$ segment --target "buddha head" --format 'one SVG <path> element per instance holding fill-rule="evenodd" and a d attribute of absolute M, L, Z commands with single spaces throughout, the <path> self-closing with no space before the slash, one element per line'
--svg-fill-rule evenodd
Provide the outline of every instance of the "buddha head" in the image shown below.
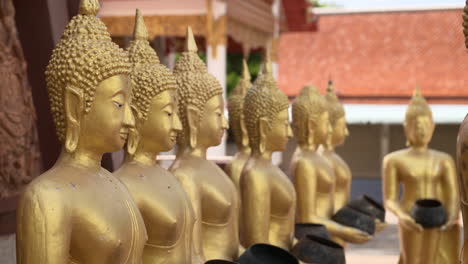
<path fill-rule="evenodd" d="M 249 150 L 249 143 L 246 125 L 245 126 L 244 112 L 243 114 L 245 96 L 248 90 L 252 87 L 251 78 L 247 64 L 246 60 L 244 58 L 243 63 L 242 75 L 241 79 L 233 91 L 229 99 L 228 105 L 229 121 L 229 125 L 233 132 L 234 138 L 237 145 L 239 149 Z"/>
<path fill-rule="evenodd" d="M 417 88 L 414 93 L 408 106 L 405 117 L 404 125 L 405 133 L 407 140 L 408 144 L 416 147 L 427 146 L 431 139 L 435 128 L 435 125 L 432 116 L 432 112 L 425 99 L 421 94 L 419 88 Z"/>
<path fill-rule="evenodd" d="M 177 112 L 176 90 L 177 84 L 174 76 L 168 68 L 161 64 L 155 51 L 150 45 L 148 39 L 148 35 L 144 20 L 139 10 L 137 10 L 135 20 L 134 39 L 127 48 L 132 66 L 131 76 L 132 90 L 132 102 L 131 106 L 135 119 L 136 128 L 131 130 L 127 144 L 127 153 L 134 154 L 137 149 L 145 153 L 156 153 L 168 151 L 175 145 L 177 134 L 181 129 L 181 125 Z"/>
<path fill-rule="evenodd" d="M 325 144 L 331 132 L 328 109 L 325 99 L 320 94 L 317 88 L 307 84 L 301 91 L 292 104 L 292 108 L 293 128 L 295 136 L 298 141 L 299 146 L 309 146 L 313 144 Z"/>
<path fill-rule="evenodd" d="M 178 87 L 177 92 L 179 103 L 179 114 L 183 129 L 177 136 L 177 143 L 179 147 L 179 152 L 188 147 L 192 149 L 197 148 L 206 148 L 220 144 L 225 130 L 229 127 L 224 114 L 224 100 L 222 95 L 223 91 L 221 85 L 214 76 L 208 73 L 206 66 L 197 53 L 197 48 L 191 28 L 187 27 L 187 32 L 185 50 L 181 55 L 174 68 L 174 73 Z"/>
<path fill-rule="evenodd" d="M 330 135 L 328 144 L 331 146 L 336 146 L 341 145 L 349 134 L 349 132 L 346 124 L 345 113 L 343 105 L 339 101 L 333 88 L 333 84 L 330 80 L 325 95 L 325 99 L 328 106 L 329 118 L 332 129 Z"/>
<path fill-rule="evenodd" d="M 81 0 L 79 14 L 71 19 L 52 55 L 46 70 L 46 80 L 49 93 L 52 114 L 59 140 L 63 143 L 66 151 L 72 153 L 79 149 L 101 153 L 116 151 L 122 148 L 128 134 L 128 130 L 134 126 L 134 122 L 130 107 L 130 65 L 127 53 L 112 42 L 106 27 L 96 16 L 99 9 L 99 4 L 97 0 Z"/>
<path fill-rule="evenodd" d="M 293 135 L 289 123 L 289 116 L 288 111 L 289 105 L 288 98 L 280 90 L 272 74 L 269 58 L 267 58 L 264 64 L 262 73 L 255 82 L 253 88 L 249 89 L 245 97 L 244 106 L 244 115 L 251 148 L 254 153 L 259 153 L 279 151 L 284 150 L 289 139 Z"/>

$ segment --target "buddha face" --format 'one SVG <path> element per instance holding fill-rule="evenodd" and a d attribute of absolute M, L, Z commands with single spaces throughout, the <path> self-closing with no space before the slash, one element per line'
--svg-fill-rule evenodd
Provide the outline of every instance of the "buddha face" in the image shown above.
<path fill-rule="evenodd" d="M 92 150 L 99 153 L 113 152 L 122 148 L 126 140 L 130 128 L 134 127 L 134 119 L 130 109 L 131 96 L 130 93 L 130 78 L 126 75 L 115 75 L 101 82 L 96 89 L 93 100 L 89 112 L 77 118 L 80 125 L 78 147 L 83 149 Z M 78 104 L 82 104 L 82 102 L 70 100 L 68 104 L 68 116 L 76 116 L 73 109 L 79 109 Z"/>
<path fill-rule="evenodd" d="M 222 95 L 218 95 L 209 99 L 205 105 L 202 118 L 201 119 L 198 128 L 198 132 L 197 139 L 198 145 L 207 148 L 212 146 L 216 146 L 220 144 L 225 131 L 228 127 L 227 121 L 224 115 L 224 101 Z"/>
<path fill-rule="evenodd" d="M 266 149 L 270 151 L 283 151 L 286 147 L 287 143 L 289 139 L 292 135 L 292 131 L 290 126 L 289 121 L 288 109 L 284 109 L 277 114 L 271 125 L 271 129 L 269 131 L 266 136 Z"/>
<path fill-rule="evenodd" d="M 427 115 L 419 115 L 415 117 L 406 120 L 404 125 L 406 137 L 412 146 L 426 146 L 430 141 L 432 137 L 435 126 L 431 116 Z"/>
<path fill-rule="evenodd" d="M 319 144 L 325 144 L 331 132 L 331 126 L 329 120 L 329 113 L 327 112 L 323 112 L 318 118 L 315 123 L 316 124 L 315 131 L 315 141 Z"/>
<path fill-rule="evenodd" d="M 147 119 L 142 122 L 141 126 L 137 127 L 139 136 L 139 148 L 144 148 L 145 151 L 153 153 L 165 152 L 170 150 L 175 146 L 177 134 L 182 128 L 177 112 L 177 103 L 175 98 L 176 92 L 175 90 L 166 90 L 152 98 L 150 108 L 148 112 Z"/>
<path fill-rule="evenodd" d="M 333 146 L 337 146 L 343 144 L 345 139 L 349 134 L 345 118 L 344 116 L 338 119 L 332 129 L 331 138 L 331 142 Z"/>

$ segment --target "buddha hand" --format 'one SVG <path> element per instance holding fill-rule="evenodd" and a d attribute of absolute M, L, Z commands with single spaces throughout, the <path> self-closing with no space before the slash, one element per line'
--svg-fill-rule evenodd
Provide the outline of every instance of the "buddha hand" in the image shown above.
<path fill-rule="evenodd" d="M 402 224 L 404 228 L 411 230 L 415 232 L 421 232 L 423 231 L 423 227 L 419 224 L 417 224 L 413 218 L 410 215 L 406 214 L 402 214 L 399 216 L 399 220 L 400 224 Z"/>
<path fill-rule="evenodd" d="M 344 231 L 344 235 L 343 239 L 349 242 L 354 243 L 361 244 L 369 241 L 372 237 L 372 236 L 367 233 L 357 229 L 349 227 L 346 227 L 342 230 Z"/>

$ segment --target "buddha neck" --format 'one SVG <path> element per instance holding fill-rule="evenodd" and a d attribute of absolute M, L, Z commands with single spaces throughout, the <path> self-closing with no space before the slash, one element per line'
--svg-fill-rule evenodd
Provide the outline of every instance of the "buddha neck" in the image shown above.
<path fill-rule="evenodd" d="M 258 149 L 260 148 L 253 148 L 252 150 L 252 154 L 251 156 L 256 159 L 263 160 L 271 162 L 272 160 L 272 153 L 274 152 L 266 150 L 262 152 Z"/>
<path fill-rule="evenodd" d="M 251 153 L 252 152 L 250 147 L 248 146 L 242 146 L 242 144 L 241 144 L 239 145 L 238 146 L 238 152 L 244 155 L 250 155 Z"/>
<path fill-rule="evenodd" d="M 150 167 L 152 167 L 156 165 L 157 164 L 156 159 L 156 157 L 158 153 L 146 151 L 140 148 L 137 148 L 134 155 L 129 159 L 132 161 L 134 161 L 147 166 Z"/>
<path fill-rule="evenodd" d="M 299 146 L 301 150 L 301 151 L 306 152 L 315 152 L 317 149 L 317 145 L 313 143 L 309 143 L 305 142 L 307 143 L 300 143 Z"/>
<path fill-rule="evenodd" d="M 203 159 L 207 159 L 207 149 L 209 148 L 199 146 L 193 147 L 188 146 L 188 144 L 185 146 L 179 146 L 180 150 L 178 152 L 177 156 L 183 156 L 194 157 Z"/>
<path fill-rule="evenodd" d="M 64 149 L 62 149 L 61 153 L 58 159 L 57 163 L 61 163 L 72 164 L 77 166 L 86 168 L 93 171 L 99 171 L 101 168 L 101 161 L 103 153 L 99 153 L 78 148 L 77 148 L 75 152 L 71 153 L 68 152 Z"/>
<path fill-rule="evenodd" d="M 417 153 L 421 153 L 421 154 L 426 152 L 428 149 L 428 145 L 425 144 L 423 145 L 418 146 L 414 145 L 410 145 L 410 149 L 415 152 Z"/>

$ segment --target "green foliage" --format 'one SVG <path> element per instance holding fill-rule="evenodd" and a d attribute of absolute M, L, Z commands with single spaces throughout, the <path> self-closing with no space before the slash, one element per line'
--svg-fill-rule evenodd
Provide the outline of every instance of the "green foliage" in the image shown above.
<path fill-rule="evenodd" d="M 339 5 L 335 4 L 337 3 L 327 1 L 319 0 L 312 0 L 313 6 L 314 7 L 320 8 L 321 7 L 338 7 Z"/>
<path fill-rule="evenodd" d="M 235 88 L 241 77 L 242 69 L 242 60 L 243 56 L 242 53 L 227 53 L 227 74 L 226 83 L 228 97 L 230 95 L 231 91 Z M 256 53 L 251 53 L 247 62 L 251 76 L 252 76 L 252 82 L 255 80 L 260 70 L 261 63 L 262 61 L 262 57 L 260 52 L 254 52 Z"/>

